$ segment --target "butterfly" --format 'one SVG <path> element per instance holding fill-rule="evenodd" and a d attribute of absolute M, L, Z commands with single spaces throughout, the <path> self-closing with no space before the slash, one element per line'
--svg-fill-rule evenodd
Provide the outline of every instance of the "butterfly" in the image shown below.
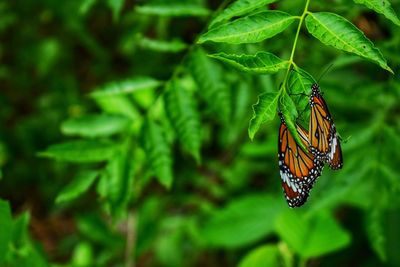
<path fill-rule="evenodd" d="M 334 123 L 325 101 L 321 94 L 319 86 L 316 83 L 311 86 L 312 92 L 309 101 L 311 108 L 308 137 L 309 143 L 309 148 L 311 152 L 316 158 L 329 164 L 330 168 L 334 170 L 341 169 L 343 166 L 343 161 L 341 147 Z"/>
<path fill-rule="evenodd" d="M 298 207 L 303 205 L 307 199 L 315 181 L 321 174 L 324 165 L 322 161 L 318 160 L 313 154 L 308 151 L 304 151 L 296 142 L 291 133 L 288 129 L 283 116 L 280 112 L 279 114 L 281 121 L 279 130 L 278 147 L 278 154 L 280 173 L 283 188 L 287 202 L 290 207 Z M 308 137 L 308 133 L 304 128 L 299 125 L 296 125 L 300 137 L 303 144 L 307 146 L 309 142 Z"/>

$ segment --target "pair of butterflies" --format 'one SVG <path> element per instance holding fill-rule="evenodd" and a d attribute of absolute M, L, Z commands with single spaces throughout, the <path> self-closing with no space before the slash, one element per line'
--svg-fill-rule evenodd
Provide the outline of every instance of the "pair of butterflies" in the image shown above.
<path fill-rule="evenodd" d="M 322 96 L 318 84 L 312 84 L 312 92 L 309 101 L 311 109 L 309 127 L 308 131 L 299 125 L 296 125 L 298 133 L 304 145 L 308 147 L 308 151 L 304 151 L 296 142 L 289 130 L 281 113 L 280 112 L 281 122 L 279 130 L 279 142 L 278 153 L 280 173 L 282 181 L 282 185 L 288 205 L 291 207 L 297 207 L 301 206 L 305 203 L 316 180 L 321 174 L 325 163 L 329 165 L 331 169 L 336 170 L 342 168 L 343 162 L 340 141 L 337 135 L 334 123 L 329 111 L 326 103 Z"/>

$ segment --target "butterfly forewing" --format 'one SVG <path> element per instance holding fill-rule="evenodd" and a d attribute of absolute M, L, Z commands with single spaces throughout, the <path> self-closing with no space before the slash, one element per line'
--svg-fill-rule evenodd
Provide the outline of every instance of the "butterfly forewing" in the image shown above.
<path fill-rule="evenodd" d="M 341 168 L 343 164 L 340 141 L 337 135 L 334 123 L 325 101 L 320 92 L 319 86 L 316 84 L 312 84 L 312 93 L 310 99 L 311 112 L 310 119 L 308 137 L 309 135 L 309 144 L 311 152 L 317 159 L 328 163 L 331 168 L 335 170 Z"/>

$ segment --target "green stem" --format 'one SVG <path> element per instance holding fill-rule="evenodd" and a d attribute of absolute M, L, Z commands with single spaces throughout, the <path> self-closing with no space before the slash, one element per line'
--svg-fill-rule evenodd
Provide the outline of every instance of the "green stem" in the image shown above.
<path fill-rule="evenodd" d="M 283 90 L 286 90 L 286 83 L 289 73 L 293 66 L 295 66 L 294 60 L 294 56 L 300 32 L 304 19 L 308 12 L 308 5 L 309 7 L 310 0 L 306 0 L 305 8 L 304 9 L 302 14 L 299 19 L 299 22 L 295 37 L 291 53 L 289 60 L 289 65 L 286 72 L 283 83 Z"/>
<path fill-rule="evenodd" d="M 125 266 L 128 267 L 135 267 L 135 262 L 134 258 L 135 256 L 135 249 L 137 234 L 137 216 L 135 211 L 133 209 L 128 215 L 128 217 L 126 223 L 126 229 L 127 235 L 126 239 L 125 258 Z"/>

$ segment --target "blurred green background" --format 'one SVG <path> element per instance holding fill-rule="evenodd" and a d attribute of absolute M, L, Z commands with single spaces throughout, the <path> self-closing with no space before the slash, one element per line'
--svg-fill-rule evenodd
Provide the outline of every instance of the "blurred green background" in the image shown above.
<path fill-rule="evenodd" d="M 347 0 L 311 0 L 310 10 L 335 12 L 349 19 L 366 34 L 384 54 L 395 75 L 391 75 L 373 64 L 323 45 L 304 31 L 300 35 L 295 57 L 296 64 L 318 78 L 326 67 L 333 64 L 332 69 L 321 78 L 320 84 L 343 141 L 344 168 L 336 172 L 325 169 L 304 207 L 295 210 L 288 208 L 282 192 L 277 161 L 277 142 L 278 120 L 264 126 L 252 143 L 246 134 L 253 105 L 261 92 L 276 92 L 284 74 L 249 76 L 210 58 L 205 54 L 220 51 L 243 53 L 270 51 L 282 58 L 289 58 L 296 27 L 292 25 L 288 30 L 274 38 L 257 44 L 242 45 L 208 44 L 201 48 L 192 45 L 223 1 L 181 0 L 162 1 L 128 0 L 0 0 L 0 170 L 0 266 L 237 266 L 241 267 L 286 266 L 400 266 L 400 173 L 397 169 L 400 161 L 400 28 L 378 14 Z M 302 13 L 304 1 L 282 0 L 268 6 L 295 15 Z M 176 79 L 183 90 L 162 94 L 166 86 L 174 87 Z M 393 9 L 400 12 L 400 1 L 392 0 Z"/>

